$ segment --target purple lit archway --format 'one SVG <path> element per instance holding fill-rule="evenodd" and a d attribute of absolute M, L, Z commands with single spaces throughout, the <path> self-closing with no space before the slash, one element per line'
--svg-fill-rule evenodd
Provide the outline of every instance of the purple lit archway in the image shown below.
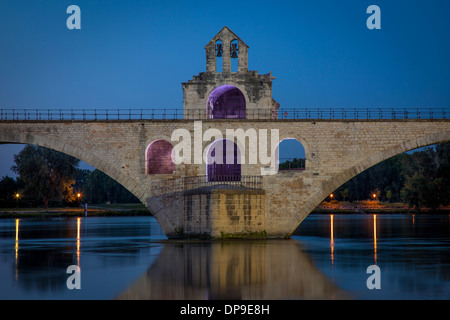
<path fill-rule="evenodd" d="M 171 143 L 165 140 L 154 140 L 148 147 L 146 153 L 146 170 L 147 174 L 172 174 L 175 170 L 175 165 L 172 160 L 172 155 L 173 147 Z"/>
<path fill-rule="evenodd" d="M 208 98 L 207 105 L 208 118 L 213 119 L 246 119 L 246 104 L 245 97 L 241 91 L 234 86 L 230 85 L 222 85 L 212 91 Z"/>
<path fill-rule="evenodd" d="M 241 181 L 241 162 L 240 164 L 241 157 L 239 149 L 237 145 L 233 141 L 224 139 L 225 140 L 219 140 L 214 142 L 209 146 L 207 156 L 207 177 L 208 181 Z"/>

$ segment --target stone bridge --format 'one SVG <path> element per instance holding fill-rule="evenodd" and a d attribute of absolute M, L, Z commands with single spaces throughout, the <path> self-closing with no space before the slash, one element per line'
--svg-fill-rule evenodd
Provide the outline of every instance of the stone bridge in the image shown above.
<path fill-rule="evenodd" d="M 0 143 L 31 144 L 49 148 L 71 155 L 97 168 L 124 186 L 146 205 L 157 220 L 168 237 L 193 237 L 204 236 L 216 238 L 227 236 L 247 236 L 258 235 L 271 238 L 287 238 L 317 205 L 342 184 L 372 166 L 395 155 L 418 148 L 450 141 L 450 119 L 357 120 L 331 119 L 327 120 L 295 119 L 291 120 L 271 119 L 252 120 L 238 119 L 197 121 L 193 120 L 72 120 L 0 120 Z M 163 165 L 160 158 L 152 158 L 149 146 L 155 141 L 165 141 L 175 145 L 171 135 L 178 129 L 185 129 L 193 136 L 200 128 L 202 137 L 211 127 L 224 133 L 228 130 L 278 130 L 279 140 L 269 143 L 272 147 L 285 139 L 296 139 L 304 145 L 306 159 L 305 170 L 293 171 L 275 171 L 260 163 L 250 164 L 248 160 L 255 151 L 252 143 L 247 139 L 238 143 L 240 149 L 246 156 L 246 162 L 240 165 L 241 181 L 223 181 L 202 185 L 183 184 L 179 189 L 170 188 L 175 182 L 191 177 L 197 177 L 201 180 L 209 174 L 205 160 L 198 164 L 172 164 L 173 171 L 154 174 L 150 172 L 151 164 Z M 214 138 L 202 140 L 201 150 L 205 151 L 213 143 Z M 246 186 L 244 182 L 246 176 L 257 177 L 256 183 Z M 192 147 L 190 156 L 195 159 L 196 148 Z M 161 189 L 165 185 L 170 187 Z"/>
<path fill-rule="evenodd" d="M 73 156 L 97 168 L 124 186 L 144 203 L 155 217 L 168 237 L 257 237 L 288 238 L 310 212 L 333 191 L 350 179 L 373 165 L 405 151 L 434 144 L 450 141 L 449 109 L 344 109 L 340 108 L 318 109 L 284 109 L 272 98 L 272 73 L 263 74 L 248 69 L 248 45 L 226 26 L 206 44 L 206 70 L 183 84 L 183 110 L 0 110 L 0 143 L 33 144 L 53 149 Z M 305 170 L 289 171 L 278 171 L 278 144 L 285 139 L 295 139 L 303 145 L 305 152 Z M 234 142 L 231 159 L 219 155 L 220 146 L 226 150 L 225 137 Z"/>

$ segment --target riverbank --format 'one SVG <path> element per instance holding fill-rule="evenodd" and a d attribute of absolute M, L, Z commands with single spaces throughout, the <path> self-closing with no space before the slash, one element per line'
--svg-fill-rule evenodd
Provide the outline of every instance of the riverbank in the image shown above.
<path fill-rule="evenodd" d="M 313 210 L 311 214 L 416 214 L 420 213 L 425 214 L 450 214 L 450 207 L 446 207 L 436 211 L 424 208 L 419 212 L 402 204 L 393 204 L 375 203 L 372 201 L 352 203 L 343 202 L 341 203 L 323 203 Z M 0 208 L 0 219 L 5 218 L 17 218 L 60 217 L 85 217 L 85 212 L 83 207 L 79 207 L 73 208 L 65 207 L 63 208 Z M 102 217 L 133 216 L 150 216 L 152 215 L 144 205 L 140 204 L 113 204 L 111 205 L 98 205 L 88 206 L 87 216 L 92 217 Z"/>
<path fill-rule="evenodd" d="M 0 208 L 0 218 L 21 218 L 52 217 L 85 217 L 85 212 L 84 207 L 66 207 L 62 208 Z M 141 204 L 113 204 L 111 205 L 98 205 L 88 206 L 87 211 L 87 216 L 91 217 L 120 216 L 151 216 L 151 214 L 145 206 Z"/>
<path fill-rule="evenodd" d="M 416 214 L 420 213 L 427 214 L 450 214 L 450 206 L 440 208 L 437 210 L 432 210 L 428 208 L 421 208 L 420 212 L 401 203 L 384 203 L 376 201 L 361 201 L 352 203 L 348 202 L 341 202 L 334 201 L 330 202 L 323 202 L 311 213 L 320 214 Z"/>

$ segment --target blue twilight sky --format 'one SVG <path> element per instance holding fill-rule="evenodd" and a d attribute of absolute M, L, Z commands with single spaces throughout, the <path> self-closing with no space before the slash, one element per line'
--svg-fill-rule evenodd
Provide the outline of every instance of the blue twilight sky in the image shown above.
<path fill-rule="evenodd" d="M 76 0 L 0 0 L 0 108 L 182 108 L 182 93 L 181 84 L 205 69 L 205 45 L 225 24 L 249 45 L 249 69 L 265 73 L 272 72 L 276 79 L 273 84 L 273 97 L 284 107 L 446 107 L 450 104 L 450 0 L 388 0 L 242 1 L 226 2 L 222 1 Z M 23 147 L 4 145 L 0 147 L 0 177 L 10 173 L 12 155 Z M 381 8 L 381 30 L 370 30 L 366 27 L 367 7 L 374 4 Z M 81 7 L 81 30 L 67 30 L 67 7 L 73 4 Z"/>

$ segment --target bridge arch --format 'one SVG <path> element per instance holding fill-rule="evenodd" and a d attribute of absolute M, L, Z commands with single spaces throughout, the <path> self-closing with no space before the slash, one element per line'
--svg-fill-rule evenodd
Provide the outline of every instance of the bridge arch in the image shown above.
<path fill-rule="evenodd" d="M 35 145 L 55 150 L 71 156 L 83 161 L 101 171 L 123 186 L 139 199 L 139 200 L 145 204 L 145 194 L 134 188 L 137 184 L 131 179 L 122 173 L 112 165 L 100 157 L 97 157 L 94 152 L 89 152 L 76 145 L 72 144 L 66 140 L 61 140 L 50 137 L 44 137 L 40 135 L 0 131 L 0 143 L 26 144 Z"/>
<path fill-rule="evenodd" d="M 368 156 L 355 165 L 347 169 L 342 173 L 326 181 L 322 185 L 323 187 L 304 204 L 302 212 L 299 216 L 298 224 L 292 229 L 292 233 L 308 215 L 332 192 L 354 177 L 373 166 L 397 155 L 406 152 L 420 148 L 450 141 L 450 131 L 435 133 L 431 134 L 404 142 L 398 145 L 377 153 L 372 154 Z"/>

